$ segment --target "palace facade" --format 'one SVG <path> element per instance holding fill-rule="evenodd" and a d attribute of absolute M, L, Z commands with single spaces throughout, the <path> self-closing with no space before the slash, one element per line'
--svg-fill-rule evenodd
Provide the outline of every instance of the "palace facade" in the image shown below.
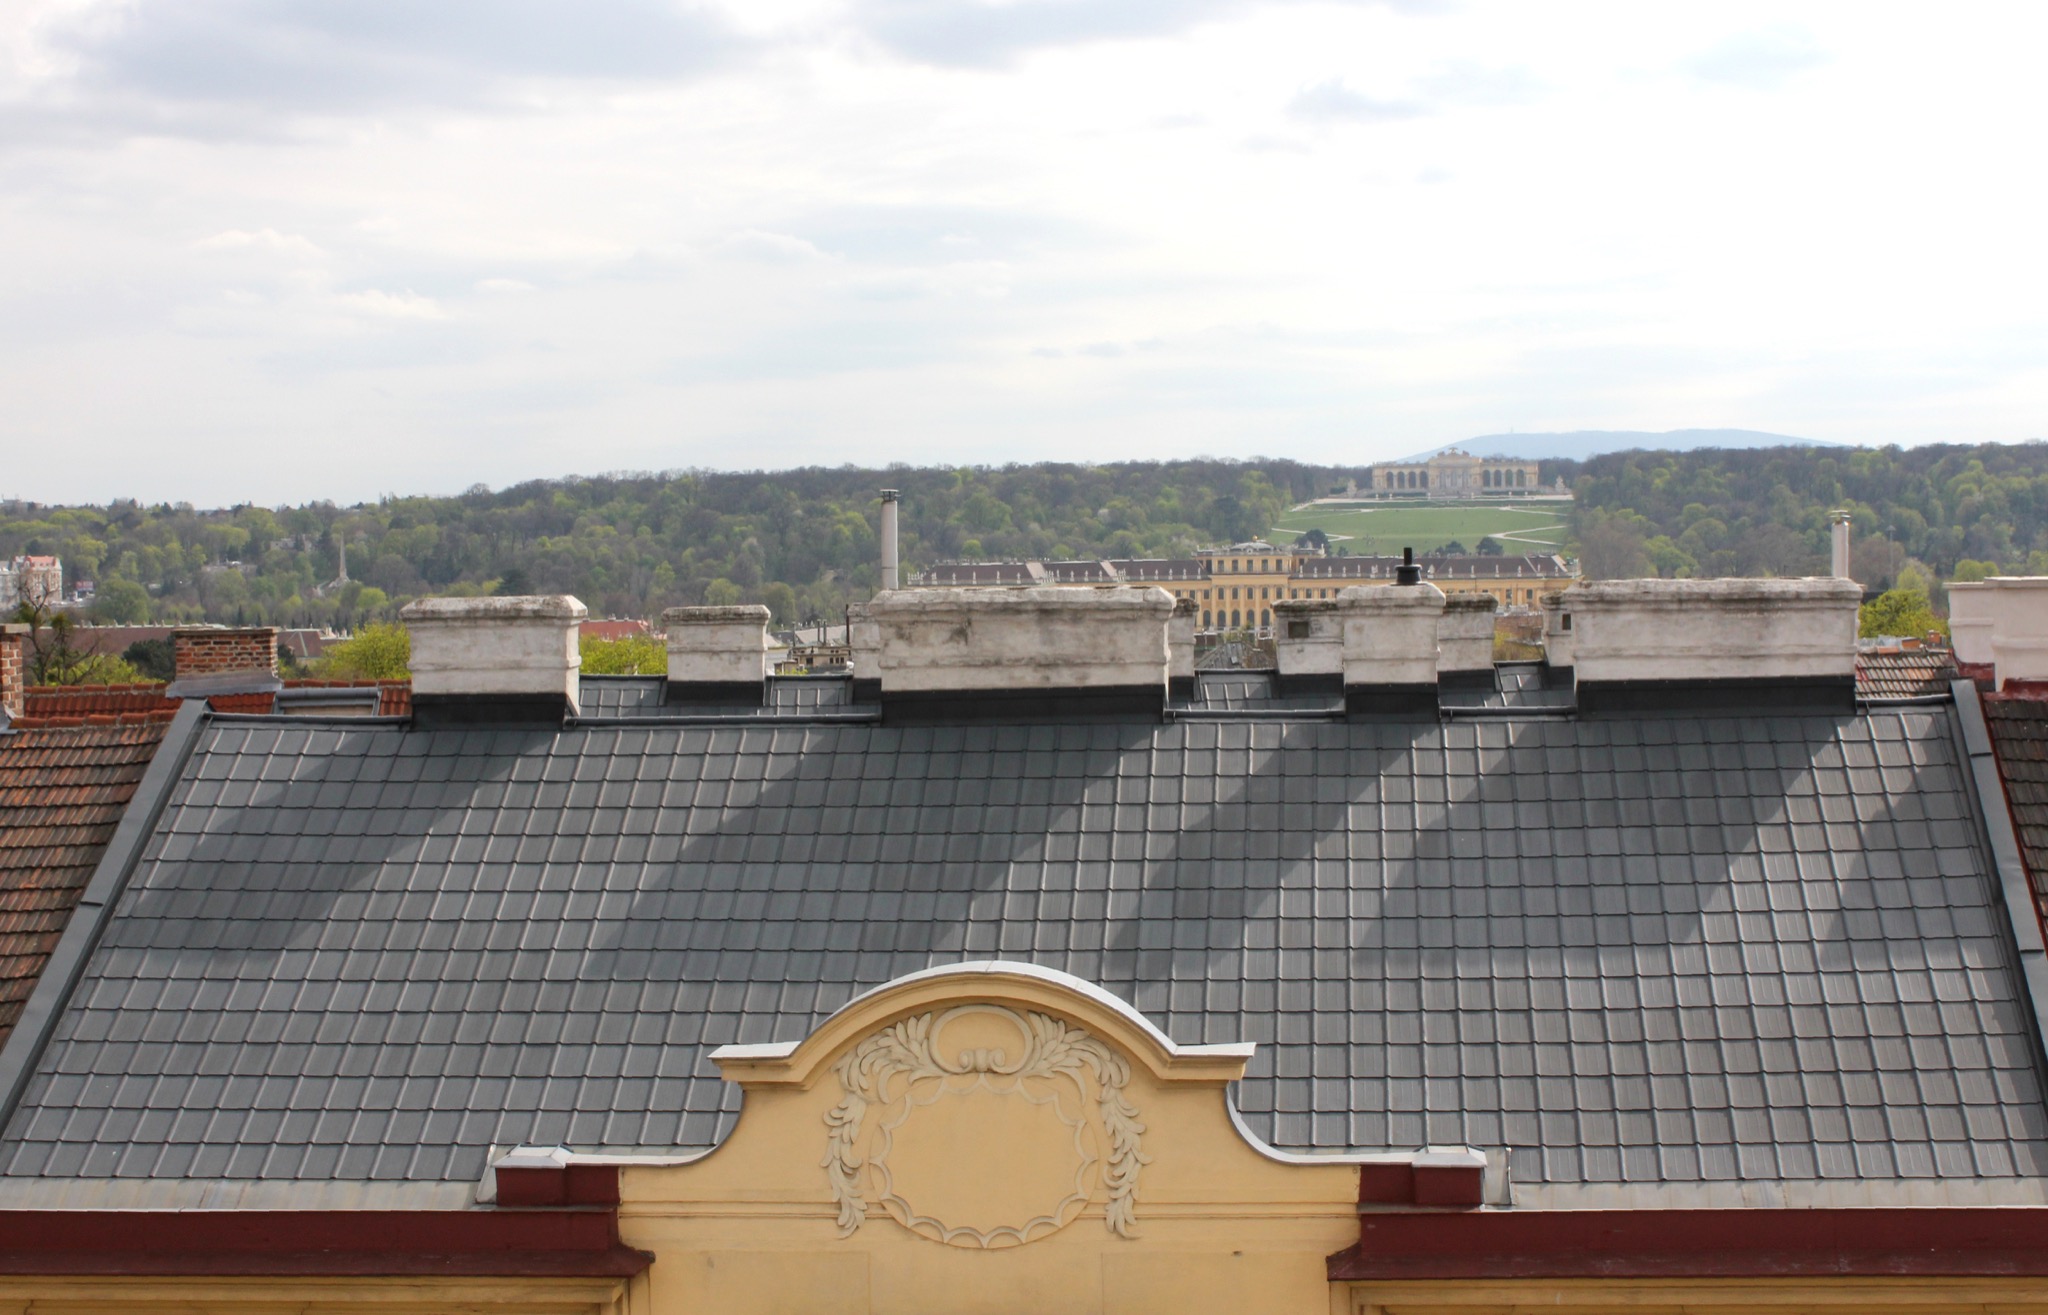
<path fill-rule="evenodd" d="M 1370 489 L 1377 494 L 1431 498 L 1483 498 L 1527 495 L 1542 492 L 1538 463 L 1501 457 L 1480 458 L 1458 449 L 1449 449 L 1422 462 L 1376 466 L 1371 473 Z"/>

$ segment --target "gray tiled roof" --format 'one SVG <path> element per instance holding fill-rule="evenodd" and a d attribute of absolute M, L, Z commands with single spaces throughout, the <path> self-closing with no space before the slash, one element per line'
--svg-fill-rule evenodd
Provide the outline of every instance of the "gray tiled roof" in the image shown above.
<path fill-rule="evenodd" d="M 665 679 L 660 676 L 603 676 L 582 678 L 578 687 L 582 718 L 589 719 L 626 717 L 693 717 L 716 716 L 751 717 L 817 711 L 844 711 L 853 707 L 848 678 L 828 676 L 768 677 L 761 707 L 664 702 Z"/>
<path fill-rule="evenodd" d="M 1275 677 L 1270 671 L 1201 671 L 1196 674 L 1193 696 L 1178 706 L 1197 711 L 1285 711 L 1311 713 L 1341 713 L 1345 704 L 1342 693 L 1298 695 L 1281 695 L 1275 692 Z"/>
<path fill-rule="evenodd" d="M 1959 768 L 1951 709 L 1907 707 L 1843 716 L 1382 724 L 1333 722 L 910 728 L 833 724 L 581 725 L 558 732 L 216 723 L 206 727 L 0 1144 L 0 1173 L 11 1176 L 475 1180 L 493 1143 L 629 1150 L 708 1146 L 730 1129 L 740 1099 L 706 1058 L 717 1043 L 798 1039 L 854 993 L 931 964 L 995 957 L 1029 960 L 1101 983 L 1183 1042 L 1259 1042 L 1236 1101 L 1253 1132 L 1288 1149 L 1508 1146 L 1516 1179 L 1556 1183 L 2028 1176 L 2048 1171 L 2048 1120 L 2029 1022 Z"/>

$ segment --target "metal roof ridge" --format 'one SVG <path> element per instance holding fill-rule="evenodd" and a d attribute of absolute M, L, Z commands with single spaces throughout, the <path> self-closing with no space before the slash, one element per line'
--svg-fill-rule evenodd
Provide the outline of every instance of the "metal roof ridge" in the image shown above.
<path fill-rule="evenodd" d="M 2016 955 L 2020 989 L 2031 1016 L 2037 1074 L 2048 1075 L 2048 945 L 2044 945 L 2042 921 L 2022 859 L 2009 803 L 1975 682 L 1959 679 L 1950 683 L 1956 711 L 1951 725 L 1962 757 L 1963 793 L 1972 801 L 1999 898 L 2006 912 L 2006 942 Z"/>

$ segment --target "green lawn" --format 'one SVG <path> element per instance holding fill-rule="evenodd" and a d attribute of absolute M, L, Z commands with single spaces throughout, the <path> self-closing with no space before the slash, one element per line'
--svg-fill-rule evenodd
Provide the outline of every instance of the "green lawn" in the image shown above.
<path fill-rule="evenodd" d="M 1508 552 L 1554 552 L 1564 543 L 1566 503 L 1533 506 L 1451 505 L 1314 506 L 1286 514 L 1272 532 L 1276 544 L 1284 544 L 1311 528 L 1320 528 L 1332 539 L 1332 548 L 1342 547 L 1351 555 L 1398 554 L 1404 546 L 1424 552 L 1455 540 L 1474 552 L 1481 538 L 1491 536 L 1501 541 Z"/>

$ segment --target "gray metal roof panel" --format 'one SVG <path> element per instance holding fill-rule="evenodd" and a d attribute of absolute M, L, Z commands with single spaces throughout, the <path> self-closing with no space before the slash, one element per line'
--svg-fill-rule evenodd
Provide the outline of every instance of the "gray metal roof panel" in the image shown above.
<path fill-rule="evenodd" d="M 1260 1042 L 1236 1101 L 1254 1132 L 1293 1150 L 1475 1144 L 1509 1147 L 1518 1180 L 1563 1183 L 2048 1173 L 2048 1124 L 2031 1027 L 1970 814 L 1950 708 L 1904 708 L 1830 718 L 1670 718 L 1397 725 L 1335 722 L 900 728 L 866 725 L 576 726 L 557 732 L 213 724 L 206 729 L 0 1143 L 0 1174 L 74 1177 L 219 1176 L 474 1180 L 493 1143 L 657 1150 L 713 1145 L 731 1127 L 739 1097 L 706 1060 L 717 1043 L 795 1040 L 855 993 L 932 964 L 995 956 L 1025 959 L 1102 983 L 1184 1042 Z"/>

